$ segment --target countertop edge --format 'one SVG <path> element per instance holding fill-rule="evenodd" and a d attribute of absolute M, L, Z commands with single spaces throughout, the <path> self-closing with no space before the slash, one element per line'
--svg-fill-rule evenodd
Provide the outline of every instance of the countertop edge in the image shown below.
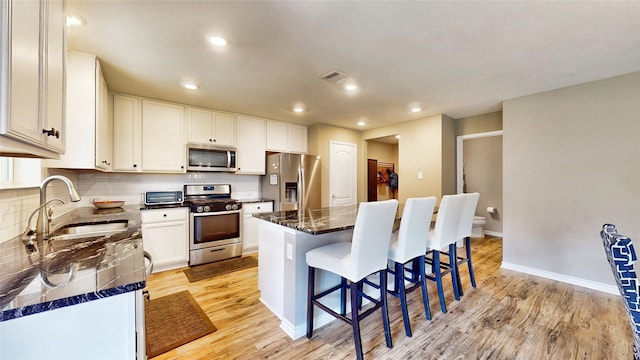
<path fill-rule="evenodd" d="M 0 322 L 6 321 L 48 311 L 66 307 L 101 299 L 104 298 L 142 289 L 146 286 L 146 281 L 142 281 L 125 285 L 84 294 L 75 295 L 70 297 L 43 302 L 41 303 L 8 310 L 0 312 Z"/>

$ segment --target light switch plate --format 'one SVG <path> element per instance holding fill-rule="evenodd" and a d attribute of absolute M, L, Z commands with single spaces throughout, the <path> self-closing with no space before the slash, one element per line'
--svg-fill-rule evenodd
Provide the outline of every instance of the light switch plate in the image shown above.
<path fill-rule="evenodd" d="M 286 250 L 287 254 L 286 255 L 288 260 L 293 260 L 293 253 L 292 244 L 287 244 L 286 246 Z"/>
<path fill-rule="evenodd" d="M 417 178 L 418 180 L 422 180 L 423 178 L 423 172 L 418 172 L 417 174 Z"/>

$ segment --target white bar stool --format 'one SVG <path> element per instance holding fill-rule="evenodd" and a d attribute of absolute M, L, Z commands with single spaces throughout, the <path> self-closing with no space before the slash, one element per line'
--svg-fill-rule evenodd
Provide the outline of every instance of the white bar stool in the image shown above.
<path fill-rule="evenodd" d="M 412 336 L 408 312 L 406 294 L 421 286 L 426 319 L 431 320 L 425 273 L 425 252 L 431 220 L 437 199 L 433 197 L 425 197 L 423 198 L 408 198 L 404 208 L 398 232 L 392 234 L 392 239 L 388 254 L 389 259 L 395 269 L 388 271 L 394 274 L 394 289 L 387 291 L 400 299 L 406 336 Z M 405 265 L 409 262 L 413 262 L 412 269 L 405 269 Z M 405 288 L 405 280 L 412 284 L 409 288 Z M 405 270 L 412 276 L 405 277 Z"/>
<path fill-rule="evenodd" d="M 351 324 L 353 330 L 357 359 L 363 359 L 362 343 L 359 322 L 377 309 L 382 308 L 382 318 L 387 348 L 392 346 L 386 297 L 386 291 L 388 253 L 392 230 L 398 205 L 397 200 L 393 199 L 387 201 L 360 203 L 351 242 L 337 242 L 317 248 L 306 253 L 306 260 L 308 268 L 307 338 L 312 338 L 314 305 L 337 318 Z M 340 284 L 315 295 L 315 269 L 325 270 L 341 276 Z M 366 277 L 375 273 L 379 273 L 379 279 L 380 299 L 374 299 L 363 292 L 363 286 L 366 282 Z M 321 298 L 332 293 L 340 289 L 340 312 L 335 311 L 320 302 Z M 347 280 L 349 283 L 351 310 L 351 317 L 346 317 L 346 296 Z M 361 313 L 362 296 L 371 301 L 374 305 Z"/>

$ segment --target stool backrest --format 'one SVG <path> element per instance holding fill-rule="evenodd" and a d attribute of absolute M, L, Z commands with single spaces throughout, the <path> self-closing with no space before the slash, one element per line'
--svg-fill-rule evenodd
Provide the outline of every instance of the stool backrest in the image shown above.
<path fill-rule="evenodd" d="M 474 193 L 468 193 L 462 194 L 465 200 L 460 217 L 459 224 L 457 239 L 465 238 L 471 236 L 472 233 L 473 221 L 475 214 L 480 195 L 477 191 Z"/>
<path fill-rule="evenodd" d="M 408 198 L 403 211 L 398 234 L 397 254 L 399 258 L 407 261 L 421 255 L 424 255 L 432 217 L 437 199 L 436 197 L 425 197 L 421 198 Z"/>
<path fill-rule="evenodd" d="M 640 359 L 640 285 L 635 267 L 635 263 L 637 259 L 633 243 L 630 238 L 617 233 L 616 225 L 610 224 L 604 224 L 601 232 L 601 236 L 607 257 L 609 263 L 624 303 L 633 333 L 634 338 L 633 343 L 634 359 Z"/>
<path fill-rule="evenodd" d="M 458 240 L 458 233 L 460 218 L 465 201 L 463 194 L 459 194 L 455 195 L 444 195 L 441 200 L 436 219 L 435 229 L 434 230 L 433 235 L 428 242 L 428 246 L 432 249 L 439 250 Z"/>
<path fill-rule="evenodd" d="M 398 201 L 394 199 L 376 202 L 366 202 L 360 203 L 354 227 L 352 241 L 351 254 L 351 258 L 353 266 L 352 271 L 352 279 L 360 279 L 373 273 L 386 268 L 389 248 L 393 226 L 398 205 Z"/>

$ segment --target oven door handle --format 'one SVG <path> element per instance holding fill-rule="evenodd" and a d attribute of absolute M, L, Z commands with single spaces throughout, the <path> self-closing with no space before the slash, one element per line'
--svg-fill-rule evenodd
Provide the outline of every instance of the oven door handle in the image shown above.
<path fill-rule="evenodd" d="M 213 212 L 197 213 L 193 213 L 192 211 L 191 215 L 195 217 L 208 216 L 224 215 L 231 214 L 238 214 L 242 211 L 240 210 L 232 210 L 228 211 L 219 211 Z"/>

